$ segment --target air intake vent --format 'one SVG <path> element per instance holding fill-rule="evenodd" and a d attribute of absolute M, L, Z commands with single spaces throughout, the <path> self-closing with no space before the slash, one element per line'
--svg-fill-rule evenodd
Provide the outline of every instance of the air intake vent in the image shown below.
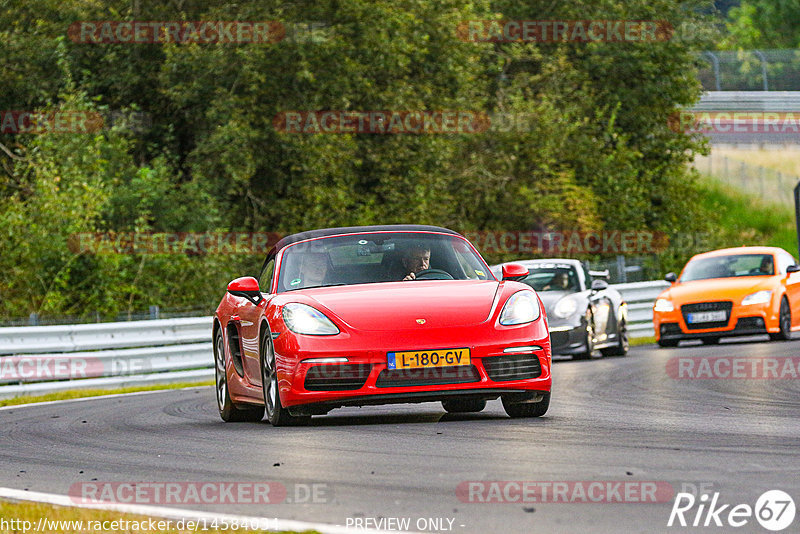
<path fill-rule="evenodd" d="M 311 391 L 337 391 L 356 390 L 362 388 L 366 382 L 371 370 L 371 364 L 330 364 L 312 366 L 307 372 L 304 385 L 305 389 Z"/>
<path fill-rule="evenodd" d="M 504 381 L 519 380 L 535 378 L 541 376 L 541 365 L 538 357 L 534 354 L 522 354 L 514 355 L 489 357 L 483 358 L 483 365 L 490 379 L 497 382 Z"/>

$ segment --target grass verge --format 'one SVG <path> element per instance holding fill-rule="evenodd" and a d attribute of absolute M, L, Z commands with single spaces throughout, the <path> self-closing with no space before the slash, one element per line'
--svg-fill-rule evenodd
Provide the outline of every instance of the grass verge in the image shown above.
<path fill-rule="evenodd" d="M 652 344 L 656 343 L 655 337 L 650 335 L 649 337 L 645 337 L 629 338 L 629 346 L 638 346 Z"/>
<path fill-rule="evenodd" d="M 755 245 L 774 246 L 783 248 L 795 256 L 797 252 L 797 241 L 795 217 L 792 208 L 778 205 L 767 205 L 759 202 L 745 192 L 738 191 L 718 183 L 711 177 L 700 184 L 700 201 L 705 211 L 716 227 L 719 234 L 718 238 L 730 246 Z"/>
<path fill-rule="evenodd" d="M 41 395 L 33 396 L 21 396 L 8 399 L 0 399 L 0 407 L 6 406 L 44 402 L 110 395 L 147 391 L 181 389 L 189 387 L 204 386 L 214 385 L 213 381 L 181 383 L 141 386 L 137 386 L 114 389 L 98 389 L 72 390 Z"/>

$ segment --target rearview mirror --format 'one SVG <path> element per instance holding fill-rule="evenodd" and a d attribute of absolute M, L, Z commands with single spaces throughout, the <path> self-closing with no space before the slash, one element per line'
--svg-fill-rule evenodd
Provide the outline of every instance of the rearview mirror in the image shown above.
<path fill-rule="evenodd" d="M 796 272 L 800 272 L 800 265 L 796 265 L 796 264 L 787 267 L 787 274 L 793 273 Z"/>
<path fill-rule="evenodd" d="M 673 283 L 677 282 L 677 275 L 673 272 L 671 272 L 666 274 L 664 279 L 668 282 Z"/>
<path fill-rule="evenodd" d="M 606 281 L 602 280 L 593 280 L 591 284 L 591 288 L 592 292 L 593 292 L 601 291 L 606 289 L 610 286 L 609 285 Z"/>
<path fill-rule="evenodd" d="M 227 287 L 228 293 L 234 296 L 242 297 L 253 303 L 254 305 L 258 305 L 263 299 L 261 295 L 258 282 L 254 277 L 247 276 L 238 278 L 230 282 Z"/>
<path fill-rule="evenodd" d="M 527 268 L 521 264 L 513 263 L 502 264 L 502 280 L 515 280 L 517 281 L 523 279 L 528 276 L 529 272 Z"/>

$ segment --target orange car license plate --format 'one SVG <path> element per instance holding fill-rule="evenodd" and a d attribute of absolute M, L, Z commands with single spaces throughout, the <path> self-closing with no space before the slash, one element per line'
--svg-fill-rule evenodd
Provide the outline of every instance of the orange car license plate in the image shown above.
<path fill-rule="evenodd" d="M 413 351 L 391 352 L 387 353 L 388 365 L 388 369 L 399 369 L 422 368 L 470 365 L 470 348 L 451 348 L 449 349 L 421 350 Z"/>

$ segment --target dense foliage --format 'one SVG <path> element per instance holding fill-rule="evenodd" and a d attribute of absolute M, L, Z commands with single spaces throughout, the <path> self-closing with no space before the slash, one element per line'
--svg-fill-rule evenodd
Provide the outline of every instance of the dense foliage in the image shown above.
<path fill-rule="evenodd" d="M 5 0 L 0 11 L 0 110 L 93 110 L 110 117 L 146 117 L 144 121 L 115 120 L 113 127 L 85 134 L 0 134 L 0 274 L 0 317 L 42 314 L 113 314 L 157 304 L 169 308 L 212 307 L 229 278 L 256 270 L 261 258 L 245 255 L 88 254 L 69 247 L 70 235 L 87 232 L 292 232 L 315 227 L 406 222 L 438 224 L 459 230 L 634 229 L 676 234 L 707 231 L 710 223 L 699 215 L 694 178 L 686 164 L 702 144 L 669 128 L 668 116 L 698 99 L 699 86 L 694 75 L 696 51 L 712 44 L 685 37 L 660 42 L 528 43 L 471 42 L 457 38 L 458 24 L 470 20 L 665 20 L 675 29 L 707 25 L 708 2 L 665 0 L 492 1 L 364 0 L 275 1 L 249 0 L 223 5 L 207 1 Z M 276 114 L 289 111 L 458 110 L 525 118 L 511 128 L 492 128 L 481 134 L 283 134 L 272 125 Z M 110 44 L 75 42 L 67 32 L 73 22 L 105 20 L 176 21 L 280 21 L 291 30 L 282 41 L 267 43 L 219 44 L 198 43 Z"/>

